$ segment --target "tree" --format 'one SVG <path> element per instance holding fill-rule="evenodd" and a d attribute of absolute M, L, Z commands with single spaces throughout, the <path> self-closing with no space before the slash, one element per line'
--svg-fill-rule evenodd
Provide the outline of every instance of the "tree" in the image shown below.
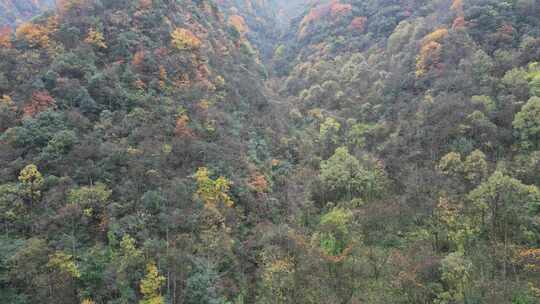
<path fill-rule="evenodd" d="M 416 76 L 421 77 L 433 67 L 437 67 L 440 62 L 440 58 L 442 50 L 442 40 L 448 36 L 448 30 L 445 28 L 440 28 L 427 35 L 422 39 L 422 43 L 418 57 L 417 55 L 416 72 Z"/>
<path fill-rule="evenodd" d="M 439 304 L 456 303 L 466 303 L 466 293 L 470 283 L 471 283 L 471 279 L 472 263 L 465 257 L 463 253 L 458 251 L 448 254 L 441 262 L 441 270 L 442 274 L 441 276 L 443 280 L 448 286 L 448 291 L 439 295 L 435 303 Z"/>
<path fill-rule="evenodd" d="M 171 42 L 174 47 L 179 50 L 196 50 L 200 48 L 202 43 L 200 39 L 194 34 L 190 30 L 183 28 L 177 28 L 171 33 L 171 37 L 172 41 Z"/>
<path fill-rule="evenodd" d="M 46 265 L 49 271 L 49 277 L 51 284 L 52 298 L 55 303 L 73 303 L 77 297 L 77 293 L 74 285 L 76 280 L 80 278 L 81 274 L 71 255 L 69 255 L 61 251 L 58 251 L 49 256 L 48 264 Z"/>
<path fill-rule="evenodd" d="M 524 150 L 533 150 L 540 149 L 540 97 L 532 97 L 522 108 L 520 112 L 516 114 L 513 123 L 513 128 L 517 131 L 517 135 L 521 142 L 521 145 Z"/>
<path fill-rule="evenodd" d="M 353 214 L 350 210 L 343 208 L 335 208 L 322 216 L 320 222 L 320 229 L 322 234 L 320 237 L 320 245 L 324 252 L 329 256 L 341 256 L 350 244 L 350 234 L 349 227 L 351 224 L 353 218 Z"/>
<path fill-rule="evenodd" d="M 319 136 L 323 147 L 329 149 L 333 149 L 336 144 L 338 144 L 341 126 L 341 124 L 331 117 L 327 117 L 323 123 L 321 123 L 320 127 Z"/>
<path fill-rule="evenodd" d="M 44 183 L 44 179 L 42 175 L 38 170 L 36 165 L 30 164 L 21 170 L 18 178 L 20 182 L 22 193 L 29 199 L 31 203 L 33 203 L 41 198 L 41 190 Z"/>
<path fill-rule="evenodd" d="M 109 199 L 112 193 L 112 190 L 109 190 L 107 186 L 101 183 L 97 183 L 92 186 L 85 186 L 70 190 L 68 196 L 68 200 L 70 203 L 79 205 L 83 209 L 85 214 L 89 216 L 99 214 L 106 206 L 109 202 Z"/>
<path fill-rule="evenodd" d="M 230 188 L 231 182 L 224 177 L 221 176 L 214 180 L 209 177 L 209 170 L 205 167 L 200 167 L 195 174 L 195 178 L 197 182 L 197 186 L 196 197 L 200 199 L 204 203 L 205 207 L 210 209 L 214 209 L 221 204 L 225 205 L 227 207 L 232 207 L 234 203 L 228 194 Z"/>
<path fill-rule="evenodd" d="M 17 40 L 22 40 L 27 42 L 31 47 L 35 47 L 48 48 L 50 44 L 50 40 L 48 31 L 46 27 L 38 24 L 34 24 L 30 22 L 21 25 L 17 28 L 16 32 L 16 36 Z"/>
<path fill-rule="evenodd" d="M 233 15 L 229 17 L 229 24 L 235 28 L 237 32 L 243 35 L 249 31 L 247 30 L 249 30 L 244 18 L 242 16 L 238 15 Z"/>
<path fill-rule="evenodd" d="M 138 304 L 164 304 L 165 302 L 163 297 L 160 293 L 160 289 L 162 285 L 165 281 L 165 277 L 160 275 L 156 266 L 154 262 L 152 262 L 147 265 L 147 273 L 140 283 L 140 291 L 144 298 Z"/>
<path fill-rule="evenodd" d="M 56 102 L 52 96 L 46 91 L 38 91 L 33 93 L 30 103 L 24 107 L 24 111 L 25 115 L 33 117 L 42 112 L 50 108 L 55 109 L 56 107 Z"/>
<path fill-rule="evenodd" d="M 387 183 L 386 175 L 380 163 L 375 160 L 371 165 L 370 169 L 360 163 L 358 159 L 351 155 L 346 147 L 341 147 L 336 149 L 333 155 L 327 160 L 321 162 L 321 169 L 319 177 L 325 187 L 324 191 L 328 192 L 326 196 L 331 199 L 342 200 L 350 200 L 357 197 L 368 200 L 382 196 Z"/>
<path fill-rule="evenodd" d="M 479 150 L 474 150 L 471 154 L 467 156 L 463 164 L 464 166 L 465 177 L 472 185 L 477 185 L 483 181 L 488 175 L 488 165 L 485 154 Z"/>
<path fill-rule="evenodd" d="M 99 49 L 107 49 L 107 46 L 105 42 L 105 39 L 102 32 L 92 28 L 93 29 L 90 29 L 87 36 L 84 41 L 89 44 Z"/>
<path fill-rule="evenodd" d="M 174 133 L 177 137 L 184 138 L 193 138 L 194 134 L 193 130 L 189 127 L 189 116 L 186 114 L 179 114 L 176 120 L 176 124 Z"/>
<path fill-rule="evenodd" d="M 456 152 L 450 152 L 442 157 L 437 167 L 443 174 L 451 176 L 458 176 L 462 174 L 464 170 L 464 165 L 461 159 L 461 155 Z"/>
<path fill-rule="evenodd" d="M 8 49 L 12 47 L 12 42 L 11 44 L 12 36 L 12 31 L 10 27 L 8 26 L 1 26 L 0 29 L 0 47 Z"/>
<path fill-rule="evenodd" d="M 518 180 L 504 174 L 500 171 L 495 171 L 486 181 L 481 184 L 468 195 L 469 200 L 472 202 L 482 223 L 488 223 L 484 228 L 487 232 L 490 240 L 495 243 L 502 243 L 504 256 L 502 257 L 503 271 L 503 278 L 506 279 L 507 267 L 508 261 L 510 257 L 509 252 L 512 243 L 521 242 L 538 242 L 538 237 L 528 231 L 534 228 L 534 214 L 540 205 L 540 190 L 535 186 L 524 185 Z"/>

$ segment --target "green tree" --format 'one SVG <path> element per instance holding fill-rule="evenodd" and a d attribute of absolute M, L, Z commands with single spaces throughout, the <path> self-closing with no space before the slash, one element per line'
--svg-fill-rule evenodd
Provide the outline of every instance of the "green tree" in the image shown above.
<path fill-rule="evenodd" d="M 92 186 L 85 186 L 70 190 L 68 196 L 68 200 L 70 203 L 79 205 L 84 211 L 85 215 L 90 216 L 94 215 L 98 215 L 106 206 L 109 202 L 109 199 L 112 193 L 112 190 L 109 190 L 107 186 L 99 182 Z"/>
<path fill-rule="evenodd" d="M 477 185 L 485 179 L 488 175 L 488 165 L 485 154 L 479 150 L 474 150 L 471 154 L 467 156 L 463 164 L 464 166 L 465 178 L 473 185 Z"/>
<path fill-rule="evenodd" d="M 441 278 L 448 285 L 448 290 L 439 295 L 435 303 L 439 304 L 462 303 L 466 303 L 466 293 L 471 281 L 472 263 L 464 256 L 463 252 L 458 252 L 449 253 L 441 262 Z"/>
<path fill-rule="evenodd" d="M 387 184 L 387 180 L 385 172 L 378 162 L 373 163 L 371 168 L 362 165 L 358 159 L 350 154 L 346 147 L 341 147 L 336 149 L 334 154 L 327 160 L 321 162 L 321 170 L 319 176 L 325 188 L 328 193 L 327 197 L 331 199 L 342 200 L 350 200 L 354 198 L 360 198 L 368 200 L 379 197 L 382 195 Z"/>
<path fill-rule="evenodd" d="M 522 108 L 520 112 L 516 114 L 513 123 L 513 128 L 517 131 L 517 135 L 521 142 L 521 146 L 526 150 L 533 150 L 540 149 L 540 97 L 532 97 Z"/>
<path fill-rule="evenodd" d="M 352 222 L 353 216 L 352 212 L 350 210 L 342 208 L 335 208 L 322 216 L 320 222 L 320 227 L 321 233 L 320 246 L 327 255 L 332 256 L 337 256 L 342 254 L 346 247 L 350 245 L 350 226 Z"/>

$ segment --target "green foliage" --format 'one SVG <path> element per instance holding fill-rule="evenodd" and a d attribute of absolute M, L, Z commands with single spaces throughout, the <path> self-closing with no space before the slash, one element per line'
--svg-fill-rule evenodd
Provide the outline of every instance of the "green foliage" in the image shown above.
<path fill-rule="evenodd" d="M 535 186 L 522 184 L 520 181 L 504 174 L 500 171 L 495 171 L 487 180 L 481 184 L 468 195 L 468 199 L 472 202 L 477 210 L 486 216 L 490 220 L 489 230 L 492 234 L 492 238 L 523 237 L 527 238 L 527 235 L 523 235 L 532 219 L 530 211 L 535 210 L 540 203 L 540 190 Z"/>
<path fill-rule="evenodd" d="M 352 212 L 349 210 L 341 208 L 335 208 L 322 216 L 320 221 L 320 225 L 322 233 L 320 243 L 321 247 L 325 253 L 331 256 L 337 256 L 341 254 L 349 244 L 350 239 L 349 228 L 352 222 L 353 216 Z"/>
<path fill-rule="evenodd" d="M 540 6 L 530 0 L 380 1 L 342 0 L 305 3 L 301 1 L 208 0 L 164 1 L 58 1 L 57 8 L 30 20 L 39 1 L 0 1 L 0 303 L 111 303 L 299 303 L 453 303 L 539 303 L 538 257 L 540 200 L 538 106 L 540 94 Z M 5 16 L 17 29 L 3 27 Z"/>
<path fill-rule="evenodd" d="M 454 252 L 446 256 L 441 262 L 441 273 L 442 271 L 441 279 L 449 286 L 449 290 L 439 295 L 435 303 L 463 303 L 466 299 L 466 292 L 469 287 L 472 268 L 472 263 L 465 258 L 462 252 Z"/>
<path fill-rule="evenodd" d="M 385 173 L 381 167 L 374 163 L 372 168 L 367 168 L 361 164 L 359 160 L 349 153 L 347 148 L 341 147 L 336 149 L 334 154 L 327 160 L 321 162 L 321 167 L 320 178 L 323 183 L 325 190 L 329 192 L 329 199 L 346 200 L 350 200 L 357 196 L 365 199 L 372 199 L 382 196 L 385 187 L 387 183 Z"/>
<path fill-rule="evenodd" d="M 540 97 L 532 97 L 522 108 L 520 112 L 516 114 L 515 119 L 514 117 L 513 125 L 521 142 L 523 149 L 528 150 L 532 150 L 540 148 Z"/>

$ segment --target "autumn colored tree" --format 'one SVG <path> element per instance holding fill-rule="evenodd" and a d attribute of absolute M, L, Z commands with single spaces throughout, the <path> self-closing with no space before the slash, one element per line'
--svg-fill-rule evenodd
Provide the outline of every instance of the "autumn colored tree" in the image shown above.
<path fill-rule="evenodd" d="M 24 111 L 25 115 L 33 117 L 39 113 L 51 108 L 53 109 L 56 108 L 56 102 L 52 96 L 46 91 L 37 91 L 32 94 L 32 97 L 29 104 L 24 107 Z"/>
<path fill-rule="evenodd" d="M 155 263 L 152 262 L 147 265 L 147 273 L 140 283 L 140 291 L 144 298 L 138 304 L 164 304 L 165 301 L 162 295 L 161 297 L 160 291 L 161 287 L 165 281 L 165 277 L 160 275 L 156 266 Z"/>
<path fill-rule="evenodd" d="M 229 17 L 229 24 L 235 28 L 241 35 L 243 35 L 248 32 L 249 29 L 248 28 L 246 24 L 245 20 L 242 16 L 238 15 L 233 15 Z"/>
<path fill-rule="evenodd" d="M 50 43 L 49 32 L 45 26 L 29 22 L 21 25 L 17 28 L 15 35 L 17 40 L 21 40 L 25 41 L 32 47 L 38 47 L 45 48 L 49 47 Z"/>
<path fill-rule="evenodd" d="M 202 201 L 207 208 L 211 209 L 215 209 L 218 205 L 222 204 L 228 207 L 232 207 L 234 204 L 228 193 L 230 188 L 231 182 L 224 177 L 221 176 L 214 180 L 209 177 L 209 173 L 208 168 L 202 167 L 197 170 L 195 174 L 195 178 L 197 183 L 196 197 Z"/>
<path fill-rule="evenodd" d="M 189 126 L 189 116 L 186 114 L 179 114 L 176 120 L 176 124 L 174 134 L 179 137 L 182 138 L 190 138 L 194 137 L 194 133 L 192 129 Z"/>
<path fill-rule="evenodd" d="M 104 39 L 103 33 L 93 28 L 91 29 L 90 29 L 87 36 L 84 41 L 89 44 L 99 49 L 107 49 L 107 46 L 105 42 L 105 37 Z"/>
<path fill-rule="evenodd" d="M 21 170 L 18 178 L 21 186 L 21 190 L 24 196 L 32 203 L 40 199 L 41 197 L 41 190 L 44 183 L 44 179 L 41 173 L 38 171 L 37 166 L 33 164 L 30 164 Z"/>
<path fill-rule="evenodd" d="M 360 33 L 364 31 L 365 29 L 366 24 L 367 20 L 367 17 L 363 16 L 359 16 L 361 17 L 356 17 L 351 21 L 350 28 Z"/>
<path fill-rule="evenodd" d="M 440 28 L 425 36 L 422 40 L 422 44 L 420 48 L 420 52 L 417 58 L 416 69 L 416 73 L 417 77 L 421 77 L 429 70 L 433 67 L 437 67 L 440 62 L 440 57 L 442 49 L 442 42 L 448 35 L 448 30 L 445 28 Z"/>
<path fill-rule="evenodd" d="M 202 42 L 193 32 L 188 29 L 182 28 L 176 28 L 171 34 L 171 42 L 174 47 L 179 50 L 198 50 L 201 46 Z"/>
<path fill-rule="evenodd" d="M 10 27 L 8 26 L 2 26 L 4 27 L 0 27 L 0 47 L 5 48 L 7 49 L 12 47 L 12 31 Z"/>

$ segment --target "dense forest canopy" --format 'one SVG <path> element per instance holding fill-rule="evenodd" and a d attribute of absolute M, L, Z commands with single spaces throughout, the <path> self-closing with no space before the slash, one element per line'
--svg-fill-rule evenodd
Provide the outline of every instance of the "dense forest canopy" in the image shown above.
<path fill-rule="evenodd" d="M 540 303 L 540 0 L 73 0 L 51 1 L 1 0 L 0 5 L 0 303 L 169 304 L 316 303 L 533 304 Z"/>

